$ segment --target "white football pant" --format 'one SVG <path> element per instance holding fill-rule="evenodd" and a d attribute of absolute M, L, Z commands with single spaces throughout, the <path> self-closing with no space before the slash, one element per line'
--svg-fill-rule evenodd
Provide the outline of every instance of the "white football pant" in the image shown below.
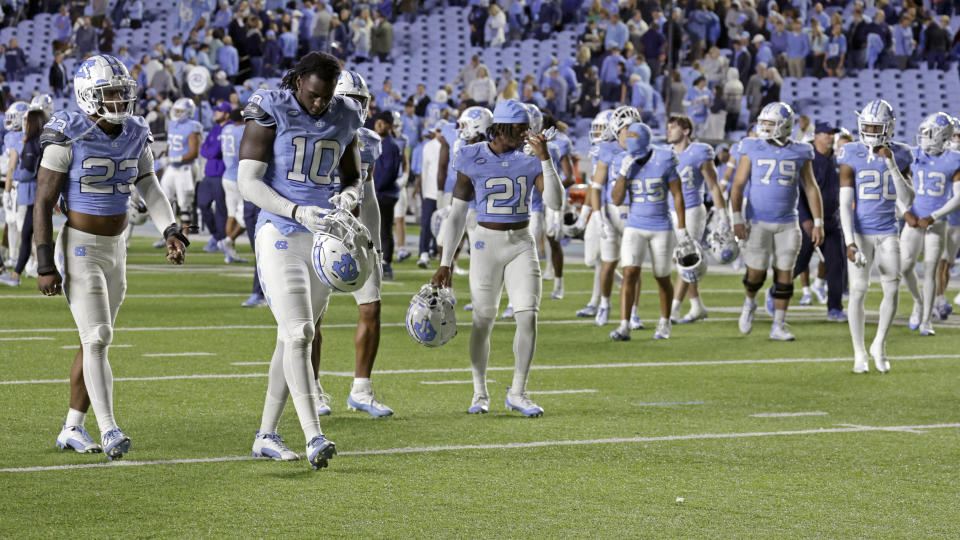
<path fill-rule="evenodd" d="M 758 270 L 767 270 L 771 255 L 773 255 L 773 265 L 775 270 L 793 270 L 801 247 L 802 235 L 798 221 L 787 223 L 774 223 L 751 221 L 748 227 L 748 236 L 742 250 L 744 263 L 750 268 Z"/>
<path fill-rule="evenodd" d="M 901 276 L 916 304 L 922 304 L 922 311 L 921 324 L 929 325 L 934 298 L 936 294 L 936 275 L 938 263 L 944 250 L 947 223 L 943 220 L 934 223 L 925 231 L 906 225 L 901 232 L 900 244 L 901 248 Z M 924 257 L 923 287 L 922 296 L 918 285 L 917 278 L 914 268 L 922 250 Z"/>
<path fill-rule="evenodd" d="M 160 184 L 169 201 L 177 203 L 178 209 L 182 220 L 189 220 L 190 215 L 192 214 L 195 191 L 195 184 L 193 170 L 190 165 L 179 165 L 171 164 L 164 171 Z"/>
<path fill-rule="evenodd" d="M 881 277 L 883 296 L 880 308 L 877 334 L 873 342 L 883 344 L 897 310 L 900 269 L 900 240 L 896 234 L 876 235 L 868 235 L 854 234 L 854 241 L 867 262 L 861 269 L 847 259 L 850 295 L 848 307 L 848 320 L 854 349 L 856 356 L 867 356 L 864 337 L 865 328 L 865 297 L 869 287 L 871 270 L 875 260 Z"/>
<path fill-rule="evenodd" d="M 233 218 L 242 224 L 244 217 L 244 200 L 240 193 L 237 181 L 232 181 L 225 179 L 221 179 L 222 187 L 224 193 L 225 199 L 226 210 L 228 218 Z"/>
<path fill-rule="evenodd" d="M 675 245 L 675 235 L 674 230 L 656 231 L 627 227 L 624 232 L 620 256 L 621 266 L 626 267 L 640 267 L 643 263 L 645 251 L 649 249 L 654 277 L 660 277 L 670 276 L 673 264 L 672 256 Z"/>

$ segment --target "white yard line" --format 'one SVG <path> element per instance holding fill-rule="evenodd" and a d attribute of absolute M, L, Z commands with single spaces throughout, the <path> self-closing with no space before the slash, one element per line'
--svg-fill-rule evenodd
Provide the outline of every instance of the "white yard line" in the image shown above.
<path fill-rule="evenodd" d="M 7 337 L 5 338 L 0 338 L 0 341 L 46 341 L 55 340 L 51 337 Z"/>
<path fill-rule="evenodd" d="M 770 413 L 761 413 L 751 414 L 750 417 L 759 418 L 781 418 L 792 417 L 815 416 L 819 416 L 828 415 L 829 413 L 821 411 L 811 411 L 807 412 L 792 412 Z"/>
<path fill-rule="evenodd" d="M 714 440 L 833 434 L 882 431 L 914 433 L 924 430 L 960 428 L 960 423 L 946 423 L 942 424 L 887 426 L 851 426 L 798 430 L 720 433 L 704 433 L 640 437 L 542 441 L 495 444 L 476 444 L 395 448 L 349 451 L 342 451 L 337 454 L 342 457 L 353 456 L 412 454 L 465 451 L 466 450 L 495 450 L 619 444 L 685 441 L 692 440 Z M 246 461 L 261 459 L 248 456 L 225 456 L 221 457 L 168 460 L 134 461 L 102 461 L 95 463 L 49 466 L 20 467 L 0 469 L 4 473 L 39 472 L 95 468 L 124 467 Z"/>
<path fill-rule="evenodd" d="M 116 348 L 130 348 L 134 346 L 131 344 L 112 344 L 108 347 L 111 349 Z M 66 345 L 61 347 L 61 349 L 71 349 L 75 350 L 80 348 L 80 345 Z"/>
<path fill-rule="evenodd" d="M 441 385 L 464 384 L 471 384 L 474 382 L 471 380 L 447 380 L 445 381 L 420 381 L 420 384 L 429 385 Z M 497 382 L 489 378 L 487 382 Z"/>
<path fill-rule="evenodd" d="M 697 405 L 704 404 L 704 401 L 680 401 L 678 402 L 664 402 L 642 403 L 635 403 L 632 405 L 640 407 L 659 406 L 693 405 Z"/>
<path fill-rule="evenodd" d="M 202 352 L 182 352 L 180 353 L 151 353 L 141 355 L 144 357 L 184 357 L 207 356 L 216 356 L 216 353 Z"/>
<path fill-rule="evenodd" d="M 595 389 L 580 389 L 578 390 L 563 390 L 541 391 L 528 391 L 528 394 L 533 395 L 551 395 L 572 394 L 595 393 L 599 391 Z"/>

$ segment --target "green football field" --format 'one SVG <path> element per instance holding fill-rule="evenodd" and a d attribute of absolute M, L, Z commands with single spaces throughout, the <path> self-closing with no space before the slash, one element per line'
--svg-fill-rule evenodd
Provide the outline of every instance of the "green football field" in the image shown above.
<path fill-rule="evenodd" d="M 743 297 L 739 275 L 714 273 L 702 285 L 711 318 L 693 325 L 675 325 L 670 341 L 653 341 L 657 297 L 651 274 L 645 271 L 640 313 L 648 325 L 626 344 L 608 341 L 613 324 L 600 328 L 573 313 L 587 301 L 592 275 L 580 264 L 568 264 L 565 299 L 542 301 L 537 352 L 528 390 L 546 413 L 531 420 L 502 408 L 506 387 L 511 382 L 513 325 L 507 320 L 494 327 L 489 374 L 492 405 L 489 415 L 466 415 L 472 394 L 468 349 L 470 314 L 459 309 L 468 299 L 467 278 L 457 278 L 459 335 L 442 349 L 424 349 L 409 338 L 402 322 L 409 298 L 431 275 L 409 261 L 395 266 L 396 281 L 385 283 L 382 340 L 373 380 L 379 398 L 397 413 L 379 420 L 345 409 L 354 362 L 353 336 L 356 311 L 352 296 L 335 296 L 325 318 L 322 383 L 333 397 L 334 414 L 321 420 L 324 431 L 340 451 L 327 470 L 313 471 L 306 462 L 276 462 L 249 457 L 254 431 L 259 427 L 268 363 L 274 347 L 275 323 L 269 308 L 240 309 L 250 289 L 252 265 L 224 266 L 221 255 L 201 253 L 198 241 L 183 268 L 172 268 L 138 236 L 128 258 L 128 288 L 111 348 L 116 418 L 133 445 L 125 460 L 110 463 L 103 455 L 57 451 L 54 444 L 68 407 L 68 371 L 79 340 L 65 300 L 41 297 L 30 279 L 19 289 L 0 289 L 0 406 L 4 412 L 0 440 L 0 479 L 5 501 L 0 508 L 0 537 L 495 537 L 956 538 L 960 533 L 960 340 L 956 319 L 936 325 L 936 337 L 922 338 L 905 327 L 912 300 L 902 290 L 899 316 L 889 338 L 890 374 L 852 375 L 852 352 L 847 325 L 825 322 L 825 306 L 795 307 L 787 314 L 796 343 L 769 342 L 769 317 L 760 308 L 752 336 L 740 336 L 735 323 Z M 304 439 L 290 402 L 279 429 L 292 450 L 303 453 Z M 873 336 L 880 293 L 876 284 L 868 297 L 868 341 Z M 85 426 L 99 438 L 92 410 Z"/>

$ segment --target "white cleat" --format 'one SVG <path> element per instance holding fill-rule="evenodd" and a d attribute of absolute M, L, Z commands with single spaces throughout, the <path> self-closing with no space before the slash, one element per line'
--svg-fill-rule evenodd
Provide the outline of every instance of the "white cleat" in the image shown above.
<path fill-rule="evenodd" d="M 644 325 L 641 319 L 637 316 L 631 316 L 629 323 L 629 328 L 632 330 L 640 330 L 644 329 Z"/>
<path fill-rule="evenodd" d="M 867 355 L 863 355 L 855 354 L 855 360 L 853 369 L 853 373 L 858 374 L 869 373 L 869 358 Z"/>
<path fill-rule="evenodd" d="M 786 323 L 778 323 L 774 322 L 771 327 L 769 338 L 772 340 L 781 341 L 793 341 L 796 339 L 794 335 L 786 329 Z"/>
<path fill-rule="evenodd" d="M 609 320 L 609 307 L 602 306 L 598 308 L 595 318 L 595 326 L 603 326 L 607 324 Z"/>
<path fill-rule="evenodd" d="M 874 342 L 871 346 L 869 351 L 874 360 L 874 364 L 877 370 L 881 373 L 887 373 L 890 369 L 890 365 L 886 356 L 885 345 L 884 343 Z"/>
<path fill-rule="evenodd" d="M 157 241 L 152 244 L 152 247 L 156 249 L 164 248 L 166 245 L 166 241 L 162 239 Z"/>
<path fill-rule="evenodd" d="M 657 325 L 657 328 L 653 337 L 655 339 L 669 339 L 672 329 L 672 325 L 669 319 L 660 319 Z"/>
<path fill-rule="evenodd" d="M 598 307 L 588 304 L 576 312 L 576 317 L 580 318 L 596 317 Z"/>
<path fill-rule="evenodd" d="M 808 292 L 803 294 L 799 302 L 799 305 L 804 306 L 808 306 L 812 305 L 812 298 L 811 294 Z"/>
<path fill-rule="evenodd" d="M 420 268 L 425 269 L 429 267 L 429 263 L 430 261 L 428 253 L 421 253 L 421 254 L 416 264 Z"/>
<path fill-rule="evenodd" d="M 677 322 L 684 324 L 692 323 L 701 320 L 706 319 L 708 315 L 707 311 L 694 308 L 690 308 L 692 309 Z"/>
<path fill-rule="evenodd" d="M 489 412 L 489 408 L 490 400 L 488 395 L 482 394 L 474 394 L 470 407 L 467 412 L 470 414 L 485 414 Z"/>
<path fill-rule="evenodd" d="M 393 414 L 393 410 L 378 401 L 372 392 L 366 393 L 356 393 L 352 392 L 348 397 L 348 410 L 353 411 L 362 411 L 366 412 L 375 418 L 385 417 Z"/>
<path fill-rule="evenodd" d="M 116 428 L 106 432 L 101 438 L 101 445 L 104 452 L 110 460 L 121 459 L 125 453 L 129 452 L 131 445 L 130 439 L 120 429 Z"/>
<path fill-rule="evenodd" d="M 98 453 L 102 451 L 102 447 L 93 440 L 83 426 L 67 426 L 64 424 L 60 433 L 57 438 L 56 447 L 62 450 L 70 448 L 79 453 Z"/>
<path fill-rule="evenodd" d="M 909 319 L 909 326 L 910 330 L 917 330 L 920 326 L 922 315 L 922 307 L 919 302 L 914 301 L 914 306 Z"/>
<path fill-rule="evenodd" d="M 551 299 L 563 299 L 565 291 L 563 285 L 555 285 L 552 293 L 551 294 Z"/>
<path fill-rule="evenodd" d="M 934 330 L 930 321 L 922 322 L 921 323 L 918 328 L 919 334 L 922 336 L 933 336 L 936 334 Z"/>
<path fill-rule="evenodd" d="M 748 300 L 743 305 L 738 325 L 739 326 L 739 330 L 742 334 L 747 335 L 752 331 L 753 321 L 754 315 L 757 308 L 757 304 Z"/>
<path fill-rule="evenodd" d="M 271 434 L 261 434 L 258 430 L 255 434 L 255 441 L 252 448 L 252 455 L 255 457 L 266 457 L 280 461 L 294 461 L 299 459 L 298 455 L 287 447 L 283 442 L 279 434 L 275 433 Z"/>
<path fill-rule="evenodd" d="M 510 320 L 514 319 L 514 308 L 510 305 L 508 305 L 505 310 L 501 315 L 501 319 Z"/>
<path fill-rule="evenodd" d="M 454 263 L 453 270 L 454 275 L 463 276 L 469 275 L 469 273 L 468 269 L 464 268 L 461 267 Z"/>
<path fill-rule="evenodd" d="M 827 303 L 828 299 L 827 292 L 827 286 L 824 282 L 824 284 L 818 286 L 814 284 L 811 289 L 816 297 L 818 303 L 822 305 Z"/>
<path fill-rule="evenodd" d="M 313 437 L 306 445 L 306 456 L 314 470 L 328 467 L 328 460 L 333 458 L 337 454 L 335 442 L 326 439 L 322 433 Z"/>
<path fill-rule="evenodd" d="M 529 399 L 529 395 L 525 392 L 519 395 L 510 393 L 508 386 L 508 392 L 505 399 L 505 406 L 507 410 L 515 410 L 519 411 L 527 417 L 539 417 L 543 414 L 544 410 Z"/>
<path fill-rule="evenodd" d="M 332 397 L 324 392 L 323 392 L 321 387 L 318 401 L 319 403 L 317 412 L 318 416 L 326 416 L 331 414 L 332 410 L 330 405 L 332 402 Z"/>

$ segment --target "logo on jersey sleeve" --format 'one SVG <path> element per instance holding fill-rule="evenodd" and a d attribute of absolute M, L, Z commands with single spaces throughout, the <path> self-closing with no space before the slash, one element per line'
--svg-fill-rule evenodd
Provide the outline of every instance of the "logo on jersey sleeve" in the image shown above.
<path fill-rule="evenodd" d="M 78 247 L 76 247 L 74 251 L 74 255 L 77 257 L 82 257 L 86 256 L 86 248 L 82 246 Z"/>
<path fill-rule="evenodd" d="M 348 282 L 356 280 L 359 276 L 359 269 L 356 261 L 348 252 L 342 255 L 341 260 L 333 262 L 333 271 L 344 281 Z"/>
<path fill-rule="evenodd" d="M 275 248 L 278 250 L 287 250 L 288 248 L 288 241 L 284 240 L 278 240 L 275 244 Z"/>
<path fill-rule="evenodd" d="M 416 336 L 425 342 L 432 342 L 436 336 L 436 331 L 427 317 L 418 322 L 413 325 L 413 329 Z"/>
<path fill-rule="evenodd" d="M 485 245 L 483 241 L 477 241 L 475 244 L 475 249 L 480 250 L 484 249 Z"/>

